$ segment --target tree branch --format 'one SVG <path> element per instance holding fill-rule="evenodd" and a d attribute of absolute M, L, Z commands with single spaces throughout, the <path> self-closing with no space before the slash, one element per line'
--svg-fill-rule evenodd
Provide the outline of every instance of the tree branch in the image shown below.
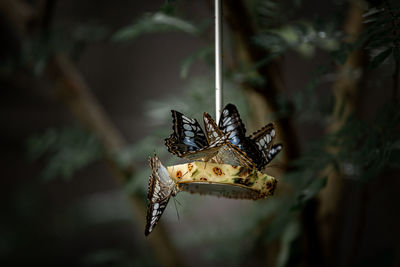
<path fill-rule="evenodd" d="M 134 170 L 133 164 L 125 168 L 120 167 L 115 160 L 115 154 L 125 147 L 127 142 L 108 116 L 106 112 L 91 91 L 84 79 L 68 58 L 63 55 L 56 55 L 51 58 L 46 69 L 48 77 L 52 79 L 57 89 L 65 103 L 77 120 L 99 138 L 106 152 L 106 157 L 107 161 L 112 167 L 112 173 L 117 183 L 122 184 L 131 174 Z M 182 266 L 181 262 L 177 252 L 161 224 L 157 228 L 148 239 L 155 252 L 155 256 L 161 266 Z M 0 6 L 0 11 L 7 14 L 8 21 L 13 25 L 15 30 L 22 36 L 28 37 L 27 29 L 27 25 L 33 17 L 31 15 L 27 16 L 27 10 L 29 10 L 29 14 L 34 13 L 31 6 L 21 1 L 11 0 L 2 0 Z M 143 199 L 137 196 L 134 195 L 130 196 L 133 209 L 134 218 L 139 221 L 142 230 L 144 229 L 145 221 L 146 207 Z M 48 25 L 46 21 L 40 26 Z M 34 14 L 43 14 L 41 11 Z M 52 6 L 42 5 L 50 8 Z M 50 4 L 55 3 L 51 0 Z"/>
<path fill-rule="evenodd" d="M 243 54 L 244 60 L 248 62 L 250 65 L 254 65 L 267 56 L 266 52 L 262 49 L 254 45 L 251 39 L 256 33 L 255 28 L 244 4 L 242 0 L 233 0 L 229 1 L 225 1 L 224 12 L 225 17 L 232 31 L 235 36 Z M 275 111 L 279 111 L 278 97 L 280 93 L 287 91 L 281 71 L 281 68 L 279 60 L 272 60 L 270 63 L 260 66 L 257 71 L 261 77 L 265 77 L 267 80 L 267 84 L 260 86 L 243 83 L 243 86 L 261 94 L 265 102 L 269 108 L 269 110 Z M 290 118 L 286 116 L 278 119 L 277 124 L 280 130 L 279 135 L 285 146 L 284 151 L 288 160 L 296 159 L 299 156 L 300 152 L 297 135 Z"/>
<path fill-rule="evenodd" d="M 252 100 L 257 101 L 261 96 L 264 108 L 258 112 L 265 113 L 269 112 L 277 112 L 281 109 L 278 102 L 279 96 L 287 91 L 284 81 L 281 69 L 281 64 L 279 59 L 272 60 L 267 64 L 258 65 L 260 61 L 268 56 L 268 52 L 261 48 L 253 44 L 252 39 L 256 34 L 256 28 L 253 24 L 253 21 L 248 12 L 246 6 L 242 0 L 230 0 L 224 2 L 224 15 L 234 37 L 237 45 L 235 48 L 235 55 L 238 55 L 243 62 L 250 66 L 259 66 L 256 71 L 259 76 L 266 79 L 266 84 L 259 85 L 242 82 L 242 87 L 258 95 Z M 289 116 L 280 116 L 276 122 L 278 131 L 278 136 L 284 145 L 285 161 L 287 162 L 298 158 L 300 151 L 297 134 Z M 268 256 L 268 263 L 272 264 L 276 264 L 279 247 L 279 241 L 275 240 L 266 247 L 259 247 L 258 249 L 263 250 Z M 264 227 L 269 224 L 263 224 Z"/>
<path fill-rule="evenodd" d="M 75 117 L 80 122 L 93 133 L 98 136 L 106 151 L 108 161 L 113 169 L 113 176 L 119 184 L 123 184 L 134 170 L 133 165 L 123 169 L 115 162 L 114 155 L 126 145 L 126 141 L 112 122 L 79 73 L 68 59 L 62 55 L 58 55 L 53 57 L 48 67 L 49 74 L 54 77 L 54 81 L 63 99 Z M 148 239 L 152 245 L 160 265 L 167 266 L 177 266 L 181 264 L 178 255 L 162 225 L 159 225 Z M 143 199 L 139 198 L 134 195 L 130 195 L 135 220 L 139 220 L 142 229 L 144 230 L 146 209 Z"/>
<path fill-rule="evenodd" d="M 345 181 L 341 173 L 335 172 L 330 172 L 327 185 L 320 193 L 318 197 L 319 204 L 317 208 L 316 219 L 316 224 L 325 264 L 329 266 L 334 266 L 336 257 L 335 250 L 338 240 L 337 236 L 340 231 L 340 217 L 342 204 L 344 200 L 345 185 Z M 328 130 L 328 132 L 334 133 L 341 129 L 345 124 L 348 118 L 354 111 L 358 101 L 358 93 L 362 76 L 355 74 L 363 68 L 363 57 L 362 48 L 350 54 L 345 64 L 338 68 L 338 78 L 333 86 L 335 98 L 335 105 L 333 113 L 333 121 Z M 348 42 L 354 42 L 362 30 L 362 20 L 363 10 L 360 3 L 352 0 L 345 20 L 344 27 L 344 32 L 348 37 Z M 336 153 L 335 148 L 331 148 L 332 153 Z"/>

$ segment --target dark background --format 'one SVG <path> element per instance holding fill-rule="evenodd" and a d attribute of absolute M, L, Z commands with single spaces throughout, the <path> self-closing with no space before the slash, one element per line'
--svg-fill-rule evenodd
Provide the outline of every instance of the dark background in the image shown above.
<path fill-rule="evenodd" d="M 195 61 L 186 78 L 180 78 L 182 63 L 186 58 L 213 41 L 213 3 L 209 1 L 171 1 L 188 21 L 208 21 L 208 28 L 199 36 L 173 31 L 149 33 L 127 41 L 111 41 L 113 34 L 148 13 L 158 11 L 167 1 L 3 1 L 0 7 L 0 22 L 2 71 L 0 83 L 3 94 L 1 98 L 1 181 L 0 260 L 5 266 L 32 264 L 67 266 L 159 266 L 163 265 L 216 266 L 223 264 L 237 266 L 400 266 L 398 238 L 400 223 L 398 193 L 400 187 L 398 171 L 383 167 L 377 175 L 366 181 L 352 175 L 342 175 L 338 192 L 333 191 L 332 203 L 340 199 L 330 216 L 319 218 L 318 207 L 325 200 L 330 206 L 330 197 L 319 199 L 313 195 L 296 214 L 284 218 L 285 229 L 276 230 L 274 239 L 265 234 L 281 224 L 272 219 L 285 212 L 286 197 L 295 196 L 298 192 L 284 175 L 291 172 L 290 163 L 305 152 L 308 144 L 330 132 L 332 117 L 320 123 L 304 120 L 295 111 L 289 122 L 293 133 L 287 137 L 286 128 L 278 128 L 285 150 L 269 170 L 279 181 L 276 197 L 258 202 L 243 200 L 233 200 L 182 193 L 178 196 L 179 221 L 172 200 L 154 233 L 148 238 L 144 238 L 145 198 L 149 169 L 146 161 L 154 149 L 168 163 L 172 155 L 167 155 L 163 140 L 170 132 L 169 109 L 183 109 L 186 114 L 199 118 L 204 110 L 213 115 L 213 67 L 208 59 Z M 53 129 L 58 134 L 67 131 L 66 148 L 72 131 L 95 133 L 98 129 L 71 105 L 70 96 L 56 87 L 62 86 L 53 58 L 61 55 L 71 61 L 72 68 L 83 78 L 88 90 L 109 120 L 126 141 L 128 167 L 121 168 L 128 173 L 128 190 L 121 179 L 101 136 L 93 144 L 100 145 L 100 154 L 67 175 L 53 171 L 47 176 L 42 174 L 55 154 L 36 155 L 31 143 L 46 147 L 39 137 Z M 333 72 L 342 67 L 333 63 L 328 50 L 317 47 L 308 55 L 289 48 L 279 59 L 277 70 L 283 79 L 286 90 L 283 95 L 289 98 L 306 89 L 318 67 L 326 63 Z M 357 118 L 367 120 L 371 129 L 376 111 L 394 96 L 391 92 L 394 63 L 387 60 L 379 70 L 363 72 L 352 110 Z M 233 71 L 228 66 L 224 101 L 237 104 L 250 133 L 269 122 L 280 118 L 262 97 L 260 92 L 233 78 L 235 72 L 242 74 L 240 67 Z M 300 7 L 291 20 L 322 18 L 335 20 L 341 28 L 351 12 L 352 4 L 345 1 L 302 1 Z M 243 47 L 237 44 L 237 34 L 241 30 L 231 25 L 228 18 L 224 23 L 225 59 L 227 65 L 241 66 Z M 318 87 L 315 96 L 318 103 L 335 88 L 338 76 L 326 75 L 327 81 Z M 72 33 L 87 25 L 104 31 L 104 35 L 97 39 L 84 32 L 77 41 Z M 197 105 L 181 97 L 188 92 L 203 92 Z M 64 36 L 50 46 L 42 32 Z M 336 233 L 327 237 L 317 230 L 320 223 Z M 364 50 L 360 69 L 367 66 L 371 53 Z M 66 158 L 80 158 L 73 150 Z M 327 188 L 336 182 L 333 178 L 327 180 Z M 297 142 L 298 148 L 291 150 L 291 142 Z M 329 100 L 324 108 L 335 106 Z M 59 157 L 59 166 L 63 166 L 63 158 Z M 393 134 L 399 133 L 396 125 Z M 160 252 L 160 246 L 168 249 Z M 324 254 L 324 246 L 330 252 Z M 133 172 L 130 163 L 135 165 Z"/>

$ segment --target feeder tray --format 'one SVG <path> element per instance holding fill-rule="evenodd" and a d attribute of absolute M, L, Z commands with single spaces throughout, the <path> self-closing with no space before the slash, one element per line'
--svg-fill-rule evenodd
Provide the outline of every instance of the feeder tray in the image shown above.
<path fill-rule="evenodd" d="M 235 105 L 229 104 L 222 110 L 222 93 L 223 87 L 222 64 L 222 7 L 221 0 L 215 0 L 215 59 L 216 81 L 215 87 L 216 119 L 215 123 L 209 115 L 205 113 L 203 117 L 206 135 L 202 130 L 197 120 L 185 116 L 180 112 L 172 111 L 173 119 L 173 132 L 170 137 L 165 140 L 169 152 L 179 157 L 191 160 L 203 160 L 189 163 L 171 166 L 165 168 L 155 154 L 150 160 L 150 166 L 152 170 L 149 181 L 148 197 L 149 203 L 147 210 L 145 236 L 149 235 L 157 224 L 167 205 L 171 196 L 175 196 L 180 191 L 238 199 L 263 199 L 273 194 L 278 181 L 273 177 L 260 172 L 282 149 L 282 144 L 273 145 L 275 134 L 273 124 L 269 124 L 246 138 L 246 130 Z"/>
<path fill-rule="evenodd" d="M 194 162 L 166 167 L 170 177 L 176 184 L 179 190 L 191 193 L 197 193 L 203 195 L 210 195 L 229 198 L 240 199 L 251 199 L 255 200 L 265 198 L 273 194 L 276 187 L 277 181 L 274 177 L 268 175 L 255 170 L 249 171 L 248 169 L 238 166 L 234 166 L 227 164 L 222 164 L 207 162 Z"/>

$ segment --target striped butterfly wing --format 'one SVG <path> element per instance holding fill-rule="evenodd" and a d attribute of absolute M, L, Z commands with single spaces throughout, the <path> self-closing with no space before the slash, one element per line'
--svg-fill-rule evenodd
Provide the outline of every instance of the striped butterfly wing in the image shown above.
<path fill-rule="evenodd" d="M 145 236 L 149 235 L 157 224 L 167 205 L 169 201 L 170 197 L 171 196 L 168 196 L 164 198 L 161 197 L 163 193 L 154 193 L 154 196 L 155 202 L 151 202 L 148 204 L 147 211 L 146 219 Z M 158 183 L 158 181 L 153 177 L 155 176 L 151 176 L 150 179 L 156 181 L 153 183 Z M 155 185 L 156 188 L 160 185 Z"/>
<path fill-rule="evenodd" d="M 206 135 L 210 144 L 216 144 L 218 148 L 217 154 L 215 159 L 218 163 L 222 163 L 237 166 L 241 166 L 252 169 L 256 166 L 251 159 L 242 151 L 239 148 L 228 141 L 228 134 L 224 134 L 219 128 L 215 122 L 212 118 L 208 113 L 204 113 L 203 119 L 204 121 L 206 131 Z"/>
<path fill-rule="evenodd" d="M 203 120 L 207 139 L 210 146 L 220 146 L 224 144 L 227 140 L 227 135 L 224 134 L 218 127 L 215 122 L 212 118 L 208 113 L 204 112 L 203 116 Z"/>
<path fill-rule="evenodd" d="M 205 135 L 196 119 L 192 119 L 175 110 L 172 110 L 173 124 L 173 132 L 169 138 L 165 139 L 165 143 L 168 147 L 168 151 L 180 157 L 185 157 L 188 153 L 192 153 L 200 150 L 208 145 L 208 143 Z"/>
<path fill-rule="evenodd" d="M 246 129 L 244 124 L 241 119 L 238 111 L 236 107 L 232 104 L 227 104 L 221 113 L 221 117 L 218 125 L 222 132 L 228 135 L 228 138 L 231 144 L 235 146 L 253 162 L 253 166 L 257 167 L 261 165 L 261 163 L 263 156 L 259 150 L 254 142 L 246 136 Z"/>
<path fill-rule="evenodd" d="M 236 107 L 232 104 L 227 104 L 222 111 L 218 127 L 225 135 L 226 133 L 231 144 L 238 146 L 241 150 L 246 137 L 246 130 L 244 124 L 241 119 L 238 111 Z"/>
<path fill-rule="evenodd" d="M 257 167 L 256 166 L 252 159 L 248 157 L 246 153 L 245 153 L 240 149 L 236 146 L 230 143 L 227 143 L 227 144 L 221 147 L 216 157 L 216 162 L 218 163 L 229 164 L 235 166 L 241 166 L 249 169 L 253 169 Z"/>
<path fill-rule="evenodd" d="M 200 160 L 207 161 L 211 159 L 218 151 L 218 147 L 223 143 L 221 139 L 217 138 L 211 143 L 209 143 L 208 139 L 202 130 L 199 124 L 196 119 L 191 119 L 179 112 L 172 110 L 173 122 L 173 132 L 170 137 L 165 140 L 165 143 L 168 148 L 168 151 L 174 154 L 179 157 L 186 158 L 190 160 Z"/>
<path fill-rule="evenodd" d="M 282 148 L 282 145 L 273 145 L 273 141 L 275 136 L 275 132 L 273 124 L 271 123 L 265 126 L 248 137 L 246 137 L 246 130 L 244 124 L 241 119 L 237 108 L 232 104 L 228 104 L 222 112 L 219 127 L 223 133 L 227 134 L 230 142 L 238 147 L 246 156 L 252 160 L 256 167 L 260 171 L 279 153 Z"/>
<path fill-rule="evenodd" d="M 177 190 L 173 181 L 169 176 L 167 170 L 161 163 L 159 159 L 155 154 L 153 158 L 150 158 L 150 165 L 152 172 L 149 179 L 148 196 L 149 203 L 147 209 L 145 235 L 149 235 L 157 224 L 167 205 L 171 196 L 176 196 Z"/>
<path fill-rule="evenodd" d="M 276 145 L 272 145 L 272 146 L 268 152 L 267 159 L 266 165 L 267 164 L 272 161 L 279 152 L 283 149 L 283 145 L 281 144 L 274 144 Z"/>
<path fill-rule="evenodd" d="M 269 123 L 269 124 L 265 126 L 259 130 L 254 133 L 248 138 L 253 141 L 262 155 L 261 160 L 257 166 L 258 169 L 261 170 L 281 151 L 283 147 L 281 144 L 277 144 L 273 145 L 276 134 L 273 123 Z"/>

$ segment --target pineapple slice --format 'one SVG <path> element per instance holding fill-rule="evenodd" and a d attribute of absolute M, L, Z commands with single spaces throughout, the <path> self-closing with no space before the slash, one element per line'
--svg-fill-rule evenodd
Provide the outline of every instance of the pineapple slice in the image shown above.
<path fill-rule="evenodd" d="M 195 193 L 206 194 L 231 198 L 250 199 L 260 199 L 272 195 L 276 187 L 277 182 L 274 177 L 264 174 L 255 170 L 249 172 L 248 170 L 242 167 L 225 164 L 212 163 L 208 162 L 198 162 L 194 162 L 171 166 L 167 167 L 168 172 L 172 180 L 176 182 L 179 190 Z"/>

